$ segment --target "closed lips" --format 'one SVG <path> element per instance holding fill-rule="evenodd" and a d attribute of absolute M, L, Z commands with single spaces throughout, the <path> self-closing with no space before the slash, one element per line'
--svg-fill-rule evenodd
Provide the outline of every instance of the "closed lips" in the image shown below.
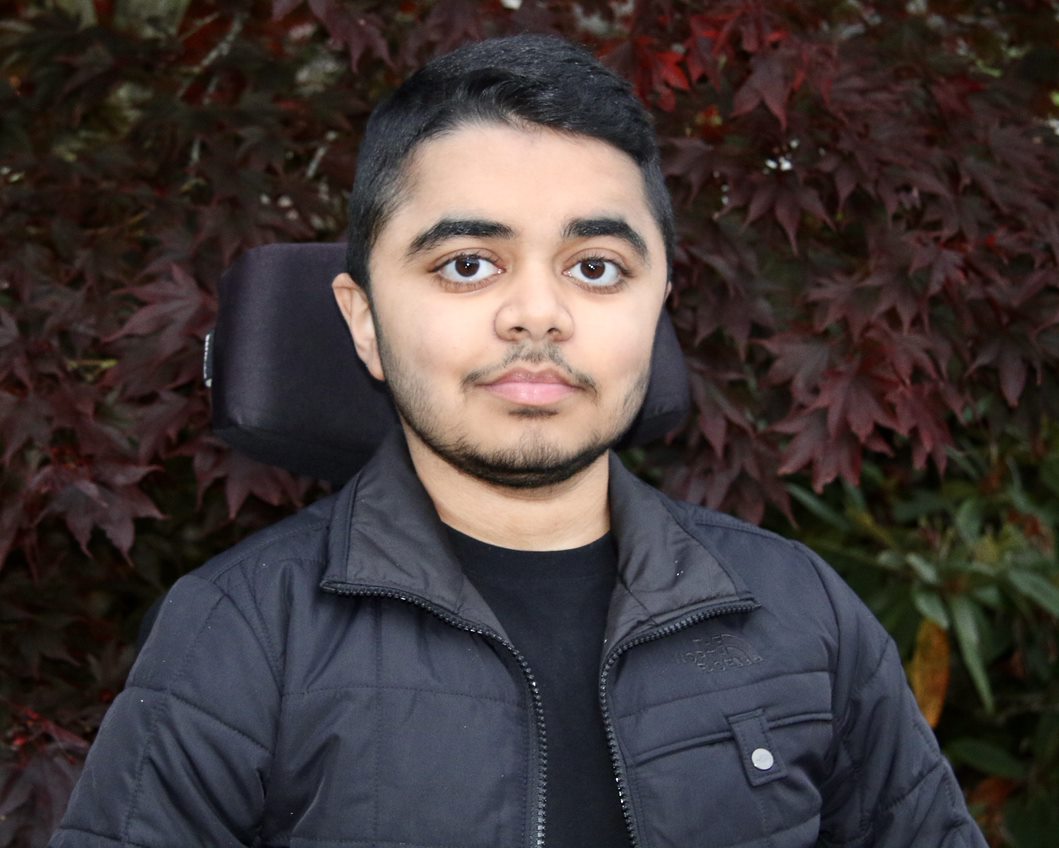
<path fill-rule="evenodd" d="M 577 392 L 578 388 L 559 372 L 551 369 L 537 372 L 521 369 L 516 369 L 505 373 L 495 380 L 483 385 L 488 391 L 507 400 L 524 405 L 545 405 L 557 402 Z"/>

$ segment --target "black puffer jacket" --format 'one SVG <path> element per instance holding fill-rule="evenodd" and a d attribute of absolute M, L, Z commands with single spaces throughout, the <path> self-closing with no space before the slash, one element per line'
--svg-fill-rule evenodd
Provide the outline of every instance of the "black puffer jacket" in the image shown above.
<path fill-rule="evenodd" d="M 531 671 L 509 645 L 501 627 L 454 561 L 432 505 L 414 475 L 402 443 L 394 440 L 340 493 L 250 539 L 176 583 L 125 688 L 106 717 L 53 846 L 210 846 L 493 848 L 546 845 L 546 737 Z M 882 628 L 831 570 L 803 548 L 722 515 L 671 502 L 612 460 L 611 507 L 621 566 L 601 658 L 600 696 L 632 842 L 644 848 L 809 848 L 813 846 L 950 848 L 986 845 L 966 811 L 960 792 L 909 692 L 894 647 Z"/>

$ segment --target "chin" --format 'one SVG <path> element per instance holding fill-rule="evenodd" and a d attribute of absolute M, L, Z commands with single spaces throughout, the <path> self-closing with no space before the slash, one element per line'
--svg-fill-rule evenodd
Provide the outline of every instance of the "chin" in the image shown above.
<path fill-rule="evenodd" d="M 459 470 L 491 485 L 512 489 L 540 489 L 554 486 L 567 482 L 592 465 L 608 449 L 605 445 L 592 447 L 580 452 L 563 456 L 558 454 L 543 458 L 536 456 L 528 456 L 515 452 L 467 455 L 449 459 Z"/>
<path fill-rule="evenodd" d="M 563 444 L 563 440 L 525 434 L 505 444 L 501 439 L 475 441 L 467 435 L 451 440 L 439 440 L 429 433 L 416 432 L 427 447 L 448 464 L 463 473 L 495 486 L 514 489 L 531 489 L 548 487 L 566 482 L 590 466 L 611 447 L 616 439 L 603 438 L 598 432 L 593 432 L 587 440 L 583 439 L 576 445 Z"/>

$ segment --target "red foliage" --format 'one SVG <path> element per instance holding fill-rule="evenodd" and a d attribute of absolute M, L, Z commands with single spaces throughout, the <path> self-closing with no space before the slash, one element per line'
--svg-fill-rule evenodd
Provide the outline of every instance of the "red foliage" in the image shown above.
<path fill-rule="evenodd" d="M 81 745 L 123 679 L 137 613 L 178 574 L 306 496 L 309 484 L 233 456 L 208 434 L 208 400 L 199 378 L 202 339 L 214 316 L 216 280 L 233 257 L 256 243 L 339 238 L 358 136 L 371 104 L 426 59 L 472 38 L 529 30 L 559 32 L 586 42 L 630 80 L 655 111 L 681 227 L 672 311 L 690 363 L 695 411 L 684 430 L 647 460 L 673 492 L 759 520 L 768 505 L 790 511 L 784 477 L 806 474 L 818 490 L 838 478 L 855 483 L 866 457 L 942 470 L 958 432 L 1033 436 L 1042 420 L 1059 416 L 1059 173 L 1052 92 L 1059 84 L 1055 4 L 927 0 L 917 14 L 898 4 L 723 0 L 709 4 L 670 0 L 616 6 L 609 2 L 410 0 L 397 6 L 376 0 L 194 0 L 171 26 L 137 23 L 134 2 L 95 2 L 95 25 L 25 3 L 0 35 L 0 205 L 0 562 L 0 650 L 8 744 L 0 759 L 0 843 L 30 846 L 61 804 Z M 33 726 L 18 704 L 31 704 L 45 719 Z"/>
<path fill-rule="evenodd" d="M 923 466 L 929 458 L 944 472 L 954 426 L 984 426 L 995 434 L 1011 424 L 1029 436 L 1041 418 L 1012 416 L 1020 406 L 1055 416 L 1055 340 L 1059 292 L 1056 200 L 1059 196 L 1055 130 L 1031 110 L 1016 67 L 994 79 L 953 52 L 960 39 L 984 35 L 975 26 L 868 9 L 862 18 L 787 4 L 729 2 L 673 27 L 666 42 L 681 41 L 694 101 L 683 111 L 683 127 L 662 123 L 670 142 L 671 182 L 684 210 L 687 259 L 677 276 L 676 318 L 713 394 L 727 383 L 727 408 L 695 393 L 702 414 L 685 435 L 687 467 L 671 469 L 668 479 L 679 491 L 760 519 L 766 501 L 788 508 L 777 477 L 808 469 L 817 490 L 839 477 L 855 484 L 866 451 Z M 763 461 L 734 475 L 718 429 L 737 418 L 755 425 L 746 432 Z M 695 479 L 731 479 L 730 488 L 696 486 Z M 712 450 L 702 452 L 695 431 L 705 437 Z M 739 500 L 748 487 L 758 497 Z"/>

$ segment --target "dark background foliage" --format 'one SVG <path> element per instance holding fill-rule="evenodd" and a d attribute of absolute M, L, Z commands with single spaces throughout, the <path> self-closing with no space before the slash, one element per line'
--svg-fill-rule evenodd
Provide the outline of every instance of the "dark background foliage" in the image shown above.
<path fill-rule="evenodd" d="M 993 845 L 1046 848 L 1059 830 L 1059 566 L 1054 545 L 1059 522 L 1059 4 L 1046 0 L 791 1 L 559 0 L 57 0 L 5 3 L 0 43 L 0 845 L 42 846 L 63 806 L 99 720 L 125 679 L 141 614 L 178 575 L 323 490 L 240 457 L 212 438 L 199 361 L 222 269 L 252 244 L 340 239 L 359 135 L 371 105 L 422 62 L 467 40 L 527 30 L 556 32 L 584 41 L 631 81 L 655 113 L 681 225 L 672 309 L 691 368 L 695 413 L 670 442 L 626 456 L 638 472 L 676 494 L 802 537 L 831 559 L 889 627 L 907 660 L 911 681 Z"/>

